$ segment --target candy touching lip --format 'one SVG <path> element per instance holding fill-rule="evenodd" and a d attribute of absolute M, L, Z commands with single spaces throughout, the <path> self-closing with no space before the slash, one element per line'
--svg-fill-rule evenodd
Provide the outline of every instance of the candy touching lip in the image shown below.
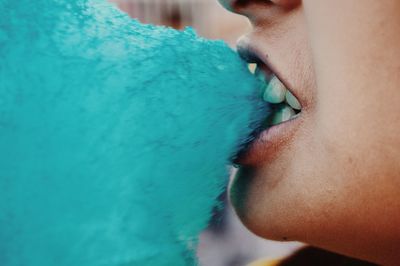
<path fill-rule="evenodd" d="M 249 64 L 249 69 L 256 77 L 260 82 L 260 88 L 259 90 L 260 96 L 264 101 L 265 105 L 268 106 L 268 112 L 265 114 L 263 124 L 252 133 L 252 141 L 248 143 L 242 150 L 238 152 L 234 161 L 236 165 L 254 165 L 273 157 L 280 148 L 283 148 L 285 143 L 290 140 L 302 119 L 295 119 L 301 116 L 302 107 L 299 101 L 277 76 L 262 63 Z"/>

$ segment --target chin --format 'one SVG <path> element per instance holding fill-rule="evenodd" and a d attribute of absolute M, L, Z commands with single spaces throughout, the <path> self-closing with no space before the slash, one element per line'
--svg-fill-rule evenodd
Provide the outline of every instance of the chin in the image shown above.
<path fill-rule="evenodd" d="M 280 241 L 285 241 L 294 240 L 293 232 L 291 232 L 293 221 L 289 207 L 294 204 L 287 203 L 289 199 L 285 196 L 288 192 L 281 191 L 280 184 L 281 177 L 277 175 L 263 175 L 261 170 L 257 170 L 257 168 L 247 167 L 242 167 L 237 172 L 230 185 L 229 193 L 229 197 L 238 217 L 245 226 L 253 233 L 263 238 Z"/>

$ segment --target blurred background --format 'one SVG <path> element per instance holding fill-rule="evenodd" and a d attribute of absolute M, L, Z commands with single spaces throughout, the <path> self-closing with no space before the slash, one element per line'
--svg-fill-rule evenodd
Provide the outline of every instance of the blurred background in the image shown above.
<path fill-rule="evenodd" d="M 223 39 L 233 47 L 236 41 L 239 36 L 250 29 L 250 23 L 243 17 L 232 14 L 224 10 L 217 2 L 217 0 L 110 0 L 116 3 L 123 10 L 128 13 L 131 17 L 139 19 L 142 23 L 150 23 L 160 25 L 165 25 L 173 27 L 177 29 L 182 29 L 187 26 L 192 26 L 201 36 L 212 39 Z"/>
<path fill-rule="evenodd" d="M 251 30 L 251 26 L 246 18 L 230 13 L 221 7 L 216 0 L 109 0 L 116 4 L 120 9 L 144 23 L 169 26 L 180 30 L 188 26 L 193 27 L 199 35 L 211 39 L 221 39 L 225 41 L 234 49 L 238 37 Z M 219 196 L 224 208 L 215 209 L 209 227 L 201 234 L 198 254 L 201 266 L 244 266 L 261 259 L 273 259 L 283 257 L 297 249 L 301 245 L 297 243 L 284 243 L 264 240 L 253 235 L 240 223 L 227 199 L 227 193 L 225 192 Z"/>

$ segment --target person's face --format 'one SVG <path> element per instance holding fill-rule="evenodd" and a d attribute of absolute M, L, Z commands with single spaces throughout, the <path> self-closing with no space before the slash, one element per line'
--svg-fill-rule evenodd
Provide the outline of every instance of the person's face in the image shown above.
<path fill-rule="evenodd" d="M 291 120 L 266 130 L 240 160 L 241 167 L 231 186 L 231 200 L 244 224 L 255 233 L 266 238 L 278 240 L 298 240 L 352 256 L 383 263 L 389 263 L 400 260 L 398 249 L 400 242 L 400 36 L 400 0 L 331 1 L 293 0 L 219 0 L 227 9 L 249 17 L 254 29 L 238 42 L 238 51 L 250 61 L 258 62 L 267 76 L 276 75 L 297 98 L 301 105 L 301 112 Z"/>

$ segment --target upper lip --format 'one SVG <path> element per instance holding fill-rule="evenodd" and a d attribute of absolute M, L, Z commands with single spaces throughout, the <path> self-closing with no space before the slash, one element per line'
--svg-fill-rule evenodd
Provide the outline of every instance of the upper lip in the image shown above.
<path fill-rule="evenodd" d="M 257 44 L 256 42 L 252 41 L 250 35 L 244 35 L 238 40 L 237 45 L 237 51 L 243 60 L 249 63 L 255 63 L 259 65 L 264 65 L 264 71 L 270 72 L 266 74 L 274 74 L 286 87 L 299 101 L 302 107 L 303 111 L 308 105 L 300 93 L 289 85 L 283 74 L 279 69 L 275 67 L 274 63 L 268 58 L 268 54 L 264 52 Z"/>
<path fill-rule="evenodd" d="M 259 53 L 254 45 L 251 44 L 251 41 L 249 36 L 248 35 L 244 35 L 238 40 L 237 45 L 237 51 L 242 58 L 246 61 L 250 63 L 257 63 L 261 60 L 260 56 L 258 56 Z"/>

